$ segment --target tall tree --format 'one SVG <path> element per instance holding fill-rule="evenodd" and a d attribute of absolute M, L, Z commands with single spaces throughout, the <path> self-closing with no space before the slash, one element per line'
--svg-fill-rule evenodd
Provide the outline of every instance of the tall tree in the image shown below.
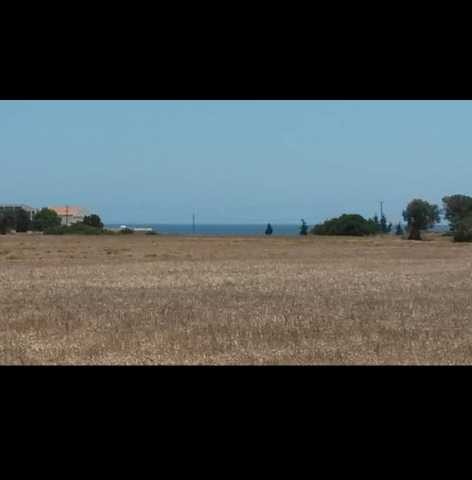
<path fill-rule="evenodd" d="M 396 227 L 395 234 L 396 235 L 400 236 L 403 235 L 404 232 L 402 226 L 400 222 L 399 222 Z"/>
<path fill-rule="evenodd" d="M 375 228 L 377 232 L 381 231 L 381 225 L 378 217 L 376 213 L 372 219 L 372 220 L 375 226 Z"/>
<path fill-rule="evenodd" d="M 382 233 L 388 233 L 388 227 L 386 218 L 384 214 L 382 214 L 380 221 L 380 229 Z"/>
<path fill-rule="evenodd" d="M 403 213 L 403 219 L 407 222 L 409 234 L 408 240 L 421 240 L 421 231 L 432 227 L 436 223 L 440 221 L 439 209 L 437 205 L 431 204 L 426 201 L 419 199 L 413 199 L 407 206 Z"/>
<path fill-rule="evenodd" d="M 302 220 L 301 218 L 302 225 L 301 223 L 300 230 L 300 235 L 307 235 L 308 231 L 308 226 L 303 218 Z"/>

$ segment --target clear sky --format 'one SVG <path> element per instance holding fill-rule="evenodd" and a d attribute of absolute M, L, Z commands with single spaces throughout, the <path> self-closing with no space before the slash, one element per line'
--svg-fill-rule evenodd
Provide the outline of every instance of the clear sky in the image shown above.
<path fill-rule="evenodd" d="M 378 209 L 378 202 L 383 199 L 385 213 L 390 220 L 398 221 L 407 202 L 417 196 L 439 204 L 444 195 L 457 193 L 472 194 L 472 101 L 0 101 L 0 203 L 25 203 L 36 207 L 62 204 L 79 205 L 99 214 L 106 223 L 190 223 L 194 208 L 199 223 L 298 223 L 301 217 L 311 224 L 342 213 L 357 213 L 371 217 Z"/>

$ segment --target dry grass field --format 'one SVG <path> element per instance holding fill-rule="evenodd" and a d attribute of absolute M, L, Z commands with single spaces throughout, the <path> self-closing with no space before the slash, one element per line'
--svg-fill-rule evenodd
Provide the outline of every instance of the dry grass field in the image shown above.
<path fill-rule="evenodd" d="M 472 245 L 454 244 L 445 237 L 432 237 L 426 242 L 410 242 L 395 238 L 350 238 L 308 237 L 304 238 L 182 237 L 135 235 L 93 237 L 83 236 L 35 236 L 18 234 L 0 237 L 0 364 L 424 364 L 472 364 Z"/>

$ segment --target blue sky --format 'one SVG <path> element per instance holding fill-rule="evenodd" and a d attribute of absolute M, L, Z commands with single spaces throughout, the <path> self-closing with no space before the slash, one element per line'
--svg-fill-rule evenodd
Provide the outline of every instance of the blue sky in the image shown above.
<path fill-rule="evenodd" d="M 303 217 L 310 224 L 344 213 L 358 213 L 371 217 L 378 209 L 378 202 L 383 199 L 385 212 L 391 221 L 398 221 L 407 202 L 417 196 L 439 204 L 444 195 L 457 193 L 472 194 L 472 101 L 0 101 L 0 163 L 2 179 L 0 191 L 0 202 L 16 202 L 39 206 L 62 204 L 81 205 L 99 214 L 106 223 L 125 222 L 190 223 L 194 208 L 200 223 L 297 223 Z"/>

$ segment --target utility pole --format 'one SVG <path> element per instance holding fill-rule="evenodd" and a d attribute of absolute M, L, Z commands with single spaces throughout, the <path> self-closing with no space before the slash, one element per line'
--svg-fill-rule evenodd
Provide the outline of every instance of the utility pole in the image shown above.
<path fill-rule="evenodd" d="M 69 208 L 67 204 L 66 206 L 66 225 L 67 227 L 69 223 L 68 219 L 69 221 Z"/>
<path fill-rule="evenodd" d="M 195 211 L 192 216 L 192 231 L 194 235 L 196 231 L 195 218 Z"/>
<path fill-rule="evenodd" d="M 381 201 L 380 202 L 380 218 L 384 217 L 383 216 L 383 203 L 385 202 Z"/>

